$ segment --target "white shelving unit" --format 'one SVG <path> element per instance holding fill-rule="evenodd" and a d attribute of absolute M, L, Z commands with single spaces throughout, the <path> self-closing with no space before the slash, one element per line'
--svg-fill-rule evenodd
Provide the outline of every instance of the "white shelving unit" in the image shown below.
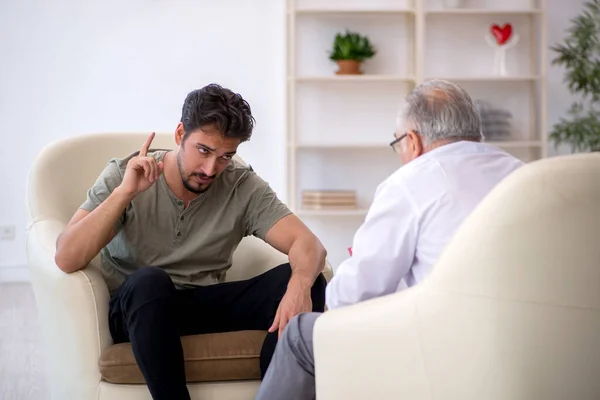
<path fill-rule="evenodd" d="M 444 0 L 287 0 L 288 59 L 287 64 L 288 201 L 289 205 L 323 240 L 334 265 L 346 257 L 354 233 L 364 219 L 378 184 L 401 165 L 388 145 L 395 129 L 397 111 L 405 96 L 419 83 L 434 78 L 450 80 L 465 88 L 474 99 L 486 100 L 494 106 L 512 113 L 512 135 L 505 140 L 487 140 L 528 162 L 546 156 L 547 138 L 545 106 L 545 0 L 463 0 L 460 8 L 446 8 Z M 336 65 L 327 58 L 335 34 L 349 29 L 368 36 L 377 49 L 377 55 L 363 64 L 364 75 L 335 76 Z M 356 190 L 358 202 L 356 210 L 315 211 L 301 209 L 302 190 Z M 493 51 L 483 38 L 491 25 L 510 23 L 520 38 L 519 44 L 507 52 L 508 76 L 493 75 Z"/>
<path fill-rule="evenodd" d="M 326 76 L 310 76 L 296 77 L 295 82 L 406 82 L 411 83 L 415 82 L 415 77 L 407 77 L 388 75 L 342 75 L 334 77 Z"/>
<path fill-rule="evenodd" d="M 529 15 L 540 14 L 543 12 L 539 9 L 531 9 L 527 10 L 519 9 L 509 10 L 511 9 L 499 9 L 471 8 L 472 9 L 467 8 L 463 9 L 439 9 L 427 10 L 424 12 L 428 15 L 496 15 Z"/>
<path fill-rule="evenodd" d="M 319 217 L 343 217 L 356 216 L 363 217 L 367 215 L 368 209 L 344 210 L 329 210 L 325 211 L 309 210 L 304 210 L 300 209 L 296 214 L 300 217 L 312 217 L 310 216 Z"/>

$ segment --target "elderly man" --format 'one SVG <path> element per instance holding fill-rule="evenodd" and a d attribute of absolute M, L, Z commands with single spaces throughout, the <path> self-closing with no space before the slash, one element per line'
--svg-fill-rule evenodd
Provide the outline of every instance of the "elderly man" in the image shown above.
<path fill-rule="evenodd" d="M 523 163 L 499 149 L 482 143 L 481 122 L 477 111 L 470 97 L 464 90 L 449 82 L 434 80 L 422 84 L 407 96 L 407 104 L 398 119 L 398 129 L 390 145 L 399 154 L 404 166 L 400 168 L 379 186 L 365 221 L 354 236 L 352 256 L 341 264 L 326 290 L 326 302 L 329 309 L 350 305 L 416 285 L 428 276 L 444 248 L 463 221 L 493 187 Z M 293 319 L 283 333 L 257 397 L 258 400 L 301 399 L 315 399 L 313 343 L 313 326 L 320 313 L 304 313 Z"/>

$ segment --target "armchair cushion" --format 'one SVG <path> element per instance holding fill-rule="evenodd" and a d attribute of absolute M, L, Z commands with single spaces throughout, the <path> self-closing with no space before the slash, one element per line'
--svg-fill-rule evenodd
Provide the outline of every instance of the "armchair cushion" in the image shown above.
<path fill-rule="evenodd" d="M 239 331 L 234 332 L 185 336 L 181 338 L 184 354 L 186 376 L 187 382 L 209 382 L 260 379 L 259 356 L 267 331 Z M 145 380 L 135 360 L 130 343 L 122 343 L 109 346 L 102 352 L 99 362 L 99 367 L 102 378 L 108 382 L 120 384 L 144 384 Z"/>

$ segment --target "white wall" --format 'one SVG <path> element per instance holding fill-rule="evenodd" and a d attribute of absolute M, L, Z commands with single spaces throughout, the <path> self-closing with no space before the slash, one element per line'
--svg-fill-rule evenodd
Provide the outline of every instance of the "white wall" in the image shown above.
<path fill-rule="evenodd" d="M 211 82 L 217 82 L 239 92 L 250 102 L 257 121 L 257 129 L 251 141 L 242 146 L 241 153 L 285 200 L 285 27 L 284 0 L 51 0 L 1 0 L 0 5 L 0 160 L 0 184 L 3 189 L 0 199 L 0 225 L 16 225 L 16 241 L 0 242 L 0 280 L 20 276 L 22 272 L 8 267 L 25 265 L 25 193 L 28 170 L 38 151 L 51 141 L 75 135 L 106 131 L 172 131 L 178 120 L 183 99 L 189 91 Z M 548 0 L 548 45 L 562 38 L 571 18 L 579 12 L 583 0 Z M 570 107 L 571 97 L 562 83 L 562 71 L 554 67 L 548 67 L 548 101 L 549 128 Z"/>
<path fill-rule="evenodd" d="M 265 0 L 106 0 L 102 1 L 82 0 L 1 0 L 0 5 L 0 109 L 1 157 L 0 182 L 3 189 L 0 201 L 0 225 L 15 225 L 17 229 L 16 241 L 0 242 L 0 269 L 7 276 L 6 266 L 25 265 L 25 193 L 28 170 L 39 150 L 49 142 L 70 136 L 102 131 L 173 131 L 177 124 L 183 100 L 189 91 L 215 81 L 240 93 L 249 101 L 258 124 L 251 141 L 241 146 L 240 153 L 283 197 L 285 193 L 285 85 L 285 2 Z"/>

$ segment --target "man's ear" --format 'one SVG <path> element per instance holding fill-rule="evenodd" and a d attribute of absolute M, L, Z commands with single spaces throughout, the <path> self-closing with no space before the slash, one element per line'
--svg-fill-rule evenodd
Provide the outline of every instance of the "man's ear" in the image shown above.
<path fill-rule="evenodd" d="M 408 142 L 409 142 L 411 147 L 409 149 L 410 153 L 414 156 L 414 158 L 418 157 L 424 153 L 424 148 L 421 136 L 412 130 L 407 133 L 410 139 Z"/>
<path fill-rule="evenodd" d="M 179 122 L 175 131 L 175 141 L 177 145 L 181 145 L 184 135 L 184 130 L 183 123 Z"/>

